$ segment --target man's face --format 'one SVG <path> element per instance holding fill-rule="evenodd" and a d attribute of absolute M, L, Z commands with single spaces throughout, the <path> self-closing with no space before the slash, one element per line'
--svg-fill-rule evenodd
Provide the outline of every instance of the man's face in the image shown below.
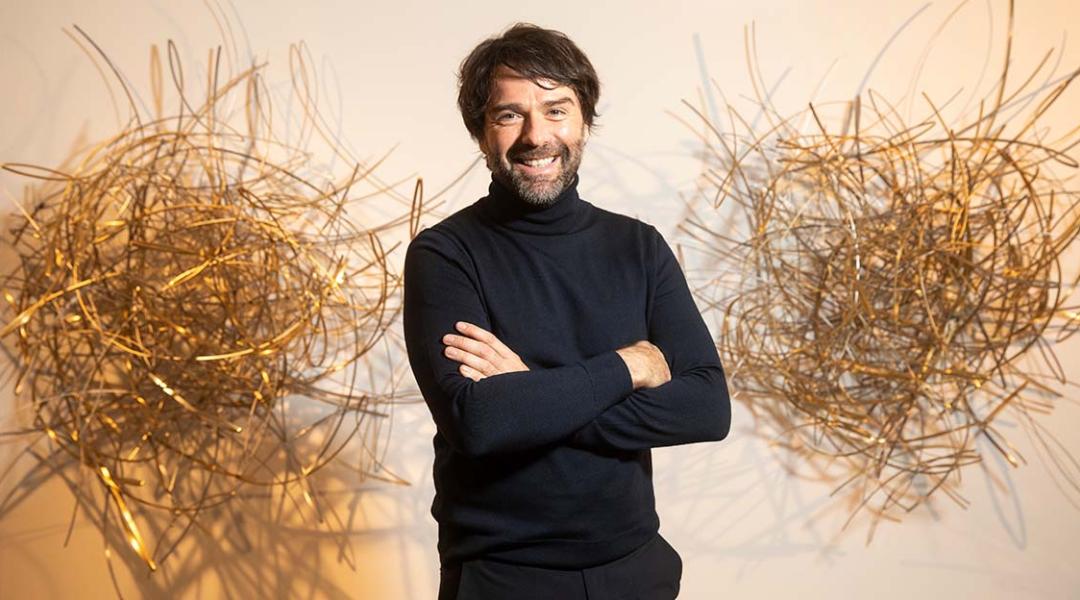
<path fill-rule="evenodd" d="M 576 93 L 569 87 L 545 80 L 535 82 L 504 66 L 496 70 L 491 97 L 485 115 L 484 135 L 479 143 L 489 168 L 497 179 L 529 203 L 542 206 L 549 204 L 572 182 L 580 163 L 586 135 L 583 116 Z"/>

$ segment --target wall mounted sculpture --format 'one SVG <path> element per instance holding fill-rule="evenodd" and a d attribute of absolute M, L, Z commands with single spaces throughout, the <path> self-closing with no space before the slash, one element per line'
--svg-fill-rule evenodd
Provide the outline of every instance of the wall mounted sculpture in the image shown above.
<path fill-rule="evenodd" d="M 303 510 L 332 529 L 342 525 L 330 503 L 322 502 L 313 475 L 350 443 L 362 446 L 358 477 L 370 476 L 378 462 L 377 437 L 392 396 L 361 375 L 363 360 L 396 316 L 394 298 L 398 284 L 378 234 L 386 227 L 415 223 L 420 199 L 388 222 L 363 226 L 348 219 L 360 201 L 387 198 L 386 186 L 373 177 L 374 165 L 353 160 L 327 128 L 315 105 L 302 45 L 291 48 L 292 83 L 299 111 L 275 117 L 260 63 L 232 75 L 222 68 L 220 46 L 210 57 L 203 96 L 190 93 L 175 45 L 169 43 L 165 68 L 156 47 L 151 53 L 152 110 L 142 110 L 114 64 L 98 49 L 105 73 L 114 73 L 130 103 L 131 120 L 125 128 L 55 168 L 7 162 L 3 168 L 35 179 L 11 236 L 18 263 L 2 283 L 9 313 L 0 332 L 17 366 L 17 389 L 30 455 L 64 477 L 109 539 L 121 538 L 150 569 L 157 569 L 189 531 L 200 529 L 200 516 L 248 491 L 278 493 L 283 505 Z M 306 144 L 318 139 L 351 167 L 345 177 L 331 176 Z M 281 127 L 291 118 L 304 144 L 282 140 Z M 19 485 L 0 506 L 27 492 Z M 78 27 L 78 42 L 98 48 Z"/>
<path fill-rule="evenodd" d="M 1080 493 L 1080 466 L 1038 422 L 1051 411 L 1069 372 L 1056 360 L 1052 346 L 1080 329 L 1075 296 L 1079 274 L 1076 241 L 1080 234 L 1080 192 L 1064 178 L 1078 167 L 1070 152 L 1077 145 L 1080 126 L 1054 137 L 1040 120 L 1074 83 L 1080 71 L 1047 75 L 1047 59 L 1016 83 L 1010 69 L 1012 7 L 1007 48 L 999 80 L 971 118 L 949 123 L 932 99 L 924 95 L 924 117 L 905 121 L 893 102 L 872 91 L 847 102 L 843 117 L 830 119 L 816 105 L 796 115 L 780 115 L 763 94 L 752 62 L 762 127 L 731 109 L 720 120 L 694 108 L 706 128 L 708 164 L 701 191 L 713 204 L 690 215 L 679 227 L 705 254 L 705 276 L 697 281 L 699 300 L 719 319 L 718 345 L 738 396 L 777 446 L 788 449 L 850 492 L 852 517 L 867 509 L 875 526 L 881 517 L 892 519 L 942 493 L 961 504 L 960 472 L 995 451 L 1015 467 L 1025 461 L 999 425 L 1003 417 L 1020 424 L 1047 455 L 1066 492 Z"/>

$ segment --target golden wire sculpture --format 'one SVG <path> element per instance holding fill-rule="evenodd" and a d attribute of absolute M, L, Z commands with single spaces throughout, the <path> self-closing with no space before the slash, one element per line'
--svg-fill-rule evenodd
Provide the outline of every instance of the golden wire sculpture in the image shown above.
<path fill-rule="evenodd" d="M 1000 80 L 973 120 L 949 124 L 928 96 L 926 117 L 909 123 L 894 106 L 873 91 L 847 104 L 837 127 L 829 128 L 818 106 L 784 118 L 758 93 L 758 103 L 769 126 L 761 132 L 729 106 L 730 130 L 687 102 L 706 127 L 707 166 L 700 191 L 714 202 L 709 211 L 691 211 L 680 227 L 711 259 L 696 294 L 720 322 L 717 342 L 738 398 L 775 437 L 773 442 L 841 482 L 833 494 L 848 485 L 854 507 L 846 524 L 864 508 L 873 514 L 868 543 L 880 518 L 895 519 L 939 492 L 966 506 L 958 488 L 962 468 L 987 458 L 976 442 L 982 437 L 1014 467 L 1024 460 L 997 425 L 1006 412 L 1023 425 L 1055 464 L 1070 495 L 1080 491 L 1080 466 L 1034 417 L 1050 412 L 1059 393 L 1049 379 L 1065 384 L 1067 375 L 1051 348 L 1080 328 L 1077 309 L 1066 305 L 1078 282 L 1078 262 L 1062 261 L 1080 234 L 1080 194 L 1054 171 L 1078 167 L 1066 152 L 1077 144 L 1078 127 L 1051 141 L 1038 121 L 1078 77 L 1080 70 L 1031 89 L 1046 60 L 1019 86 L 1007 92 L 1010 42 Z M 1024 359 L 1042 360 L 1049 374 Z"/>
<path fill-rule="evenodd" d="M 12 237 L 18 264 L 2 283 L 11 314 L 0 332 L 19 368 L 16 392 L 33 416 L 24 432 L 47 438 L 48 451 L 29 450 L 42 460 L 77 462 L 85 475 L 68 480 L 89 499 L 102 498 L 101 528 L 117 532 L 152 571 L 208 511 L 247 490 L 276 489 L 287 502 L 312 512 L 320 523 L 342 524 L 311 478 L 352 441 L 362 446 L 358 475 L 376 477 L 378 432 L 393 394 L 363 388 L 359 366 L 395 318 L 398 277 L 390 271 L 379 231 L 417 221 L 420 185 L 405 215 L 365 229 L 350 221 L 348 211 L 359 199 L 390 199 L 390 189 L 372 174 L 376 165 L 353 161 L 350 174 L 334 181 L 304 148 L 279 139 L 261 63 L 230 77 L 221 72 L 221 47 L 210 57 L 205 100 L 192 103 L 175 46 L 169 41 L 167 68 L 178 95 L 173 113 L 166 112 L 161 59 L 156 46 L 151 51 L 153 118 L 141 116 L 131 89 L 123 85 L 134 115 L 126 128 L 56 169 L 7 162 L 2 168 L 36 179 Z M 300 100 L 300 140 L 319 135 L 340 158 L 350 158 L 321 120 L 310 90 L 312 83 L 301 46 L 289 50 L 293 87 Z M 124 85 L 113 63 L 98 49 L 101 58 Z M 354 189 L 370 184 L 375 191 L 360 196 Z M 97 45 L 76 26 L 86 43 Z"/>

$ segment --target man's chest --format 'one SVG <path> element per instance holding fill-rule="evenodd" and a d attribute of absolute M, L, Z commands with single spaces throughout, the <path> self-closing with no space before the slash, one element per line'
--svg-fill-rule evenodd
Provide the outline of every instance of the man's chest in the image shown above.
<path fill-rule="evenodd" d="M 646 319 L 650 281 L 646 258 L 639 245 L 631 237 L 615 235 L 602 240 L 569 236 L 554 238 L 508 237 L 493 236 L 472 249 L 478 253 L 477 272 L 483 303 L 487 310 L 493 333 L 519 355 L 530 366 L 544 368 L 568 364 L 646 338 Z"/>

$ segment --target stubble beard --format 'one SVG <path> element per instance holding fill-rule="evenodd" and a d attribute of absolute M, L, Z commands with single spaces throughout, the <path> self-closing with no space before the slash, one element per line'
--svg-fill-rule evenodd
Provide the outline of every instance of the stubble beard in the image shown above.
<path fill-rule="evenodd" d="M 513 147 L 508 152 L 506 158 L 490 154 L 486 156 L 487 165 L 497 180 L 512 190 L 524 201 L 534 206 L 543 207 L 553 204 L 559 196 L 573 181 L 579 167 L 583 152 L 584 138 L 571 147 L 558 142 L 559 172 L 554 179 L 534 178 L 514 169 L 511 160 L 535 158 L 552 155 L 553 145 L 527 150 L 519 150 Z"/>

